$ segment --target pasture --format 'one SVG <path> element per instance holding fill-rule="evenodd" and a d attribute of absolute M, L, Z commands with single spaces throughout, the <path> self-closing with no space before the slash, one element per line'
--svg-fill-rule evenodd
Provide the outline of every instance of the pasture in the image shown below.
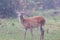
<path fill-rule="evenodd" d="M 22 25 L 23 24 L 19 23 L 18 19 L 14 19 L 10 18 L 12 19 L 0 19 L 0 40 L 24 40 L 24 34 L 23 36 L 24 32 L 23 30 L 24 30 Z M 47 21 L 44 27 L 45 32 L 45 36 L 44 34 L 45 38 L 43 39 L 48 40 L 60 40 L 60 23 L 59 19 L 56 23 L 55 21 L 51 19 L 47 19 Z M 35 40 L 39 40 L 39 36 L 40 38 L 39 34 L 40 36 L 38 29 L 36 27 L 34 30 L 34 36 Z M 31 35 L 29 29 L 27 32 L 27 40 L 31 40 Z M 46 32 L 47 28 L 49 30 L 48 33 L 47 35 L 47 30 Z"/>

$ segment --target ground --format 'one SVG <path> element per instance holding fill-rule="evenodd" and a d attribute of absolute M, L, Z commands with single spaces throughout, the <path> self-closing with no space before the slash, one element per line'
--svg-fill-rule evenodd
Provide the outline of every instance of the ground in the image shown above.
<path fill-rule="evenodd" d="M 24 36 L 23 33 L 24 35 L 23 27 L 21 23 L 19 23 L 18 19 L 14 19 L 10 18 L 12 19 L 0 19 L 0 40 L 23 40 Z M 60 40 L 60 22 L 59 21 L 55 22 L 55 21 L 50 19 L 50 21 L 48 18 L 44 27 L 45 33 L 44 39 L 47 40 Z M 34 31 L 34 36 L 35 40 L 39 40 L 40 33 L 39 35 L 40 32 L 36 29 L 38 28 L 33 29 Z M 28 29 L 27 36 L 27 40 L 31 40 L 31 35 L 29 30 Z M 49 30 L 48 33 L 47 35 L 47 30 L 46 32 L 47 28 Z"/>

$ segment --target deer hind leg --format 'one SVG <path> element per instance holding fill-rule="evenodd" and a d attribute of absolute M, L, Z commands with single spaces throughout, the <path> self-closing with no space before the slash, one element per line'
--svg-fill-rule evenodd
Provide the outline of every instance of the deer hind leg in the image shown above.
<path fill-rule="evenodd" d="M 30 31 L 32 36 L 32 40 L 34 40 L 33 28 L 31 28 Z"/>
<path fill-rule="evenodd" d="M 24 31 L 24 40 L 26 40 L 26 38 L 27 28 L 25 28 Z"/>
<path fill-rule="evenodd" d="M 40 27 L 41 34 L 40 36 L 40 40 L 44 40 L 44 29 L 42 28 L 42 24 Z"/>

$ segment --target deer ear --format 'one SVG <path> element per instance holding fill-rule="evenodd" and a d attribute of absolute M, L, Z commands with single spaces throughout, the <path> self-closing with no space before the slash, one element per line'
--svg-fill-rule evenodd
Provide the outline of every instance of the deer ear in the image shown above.
<path fill-rule="evenodd" d="M 16 12 L 16 13 L 19 17 L 21 14 L 21 12 L 17 11 Z"/>

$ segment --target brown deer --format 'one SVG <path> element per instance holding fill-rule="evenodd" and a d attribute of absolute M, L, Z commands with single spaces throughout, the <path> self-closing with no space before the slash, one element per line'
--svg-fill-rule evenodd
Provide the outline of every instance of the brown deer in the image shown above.
<path fill-rule="evenodd" d="M 42 16 L 37 16 L 26 18 L 22 17 L 24 16 L 24 13 L 18 13 L 19 17 L 18 15 L 19 19 L 20 22 L 20 19 L 22 24 L 23 24 L 25 30 L 24 33 L 24 40 L 26 40 L 26 33 L 28 29 L 30 29 L 32 37 L 32 40 L 34 40 L 33 35 L 33 28 L 38 28 L 39 26 L 40 30 L 40 35 L 41 33 L 40 38 L 40 40 L 44 40 L 44 31 L 43 27 L 45 24 L 45 18 Z"/>

